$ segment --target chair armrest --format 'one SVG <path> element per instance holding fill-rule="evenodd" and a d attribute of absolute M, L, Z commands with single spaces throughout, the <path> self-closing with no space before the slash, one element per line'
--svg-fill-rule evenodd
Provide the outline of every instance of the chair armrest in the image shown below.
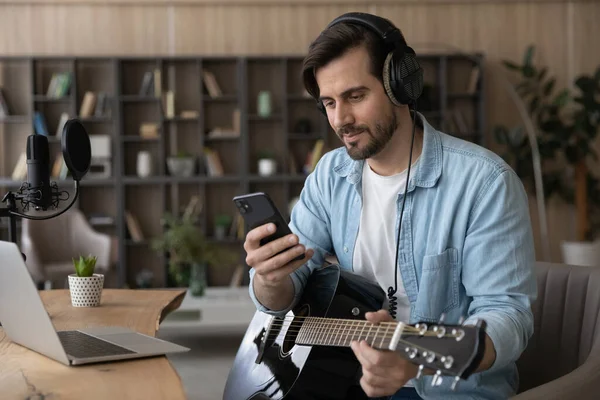
<path fill-rule="evenodd" d="M 73 222 L 73 243 L 76 243 L 76 247 L 83 257 L 91 254 L 97 256 L 96 268 L 106 271 L 110 269 L 111 265 L 111 237 L 112 236 L 95 231 L 83 216 L 84 215 L 78 215 Z"/>
<path fill-rule="evenodd" d="M 511 397 L 511 400 L 557 400 L 570 399 L 587 400 L 598 399 L 598 393 L 600 393 L 600 355 L 596 349 L 596 355 L 593 348 L 592 352 L 584 364 L 567 374 L 550 382 L 528 390 L 515 396 Z"/>
<path fill-rule="evenodd" d="M 31 275 L 33 280 L 37 283 L 45 281 L 46 277 L 43 265 L 41 261 L 38 253 L 35 248 L 34 244 L 31 239 L 28 235 L 21 235 L 21 243 L 20 250 L 26 257 L 25 261 L 27 268 Z"/>

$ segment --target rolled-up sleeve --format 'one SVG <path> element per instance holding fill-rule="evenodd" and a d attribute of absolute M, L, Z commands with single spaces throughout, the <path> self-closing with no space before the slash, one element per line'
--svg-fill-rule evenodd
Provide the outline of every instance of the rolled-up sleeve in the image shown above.
<path fill-rule="evenodd" d="M 253 280 L 255 273 L 255 269 L 250 269 L 250 282 L 249 289 L 250 297 L 256 306 L 258 310 L 271 315 L 282 316 L 288 313 L 298 302 L 302 296 L 303 290 L 312 271 L 324 264 L 326 256 L 332 253 L 332 242 L 330 234 L 330 224 L 327 195 L 326 195 L 328 174 L 326 165 L 327 154 L 319 162 L 313 172 L 307 178 L 298 200 L 291 213 L 290 229 L 299 237 L 299 242 L 309 249 L 314 249 L 313 257 L 290 275 L 294 286 L 294 300 L 288 307 L 282 310 L 270 310 L 258 301 L 253 289 Z"/>
<path fill-rule="evenodd" d="M 463 276 L 462 280 L 467 295 L 472 298 L 465 324 L 472 324 L 478 319 L 484 320 L 487 326 L 486 331 L 494 345 L 496 353 L 496 359 L 490 370 L 499 369 L 518 359 L 533 333 L 533 317 L 531 305 L 537 296 L 537 286 L 534 268 L 535 252 L 527 195 L 520 180 L 512 170 L 503 170 L 489 178 L 487 183 L 483 186 L 470 214 L 468 229 L 463 251 Z"/>

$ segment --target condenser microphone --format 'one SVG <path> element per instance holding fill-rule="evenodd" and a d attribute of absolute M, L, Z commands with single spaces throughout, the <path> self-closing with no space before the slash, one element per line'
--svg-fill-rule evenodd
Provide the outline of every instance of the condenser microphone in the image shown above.
<path fill-rule="evenodd" d="M 28 136 L 26 148 L 27 163 L 27 201 L 37 210 L 41 210 L 46 211 L 53 202 L 50 180 L 49 163 L 49 146 L 47 137 L 43 135 L 34 134 Z"/>

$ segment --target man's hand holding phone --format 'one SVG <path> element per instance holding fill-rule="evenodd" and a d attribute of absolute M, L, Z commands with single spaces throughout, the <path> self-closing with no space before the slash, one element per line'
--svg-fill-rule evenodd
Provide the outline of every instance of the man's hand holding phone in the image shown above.
<path fill-rule="evenodd" d="M 244 248 L 247 253 L 246 263 L 255 270 L 254 283 L 254 290 L 258 300 L 269 309 L 276 310 L 287 308 L 293 299 L 294 290 L 290 274 L 309 260 L 314 255 L 314 250 L 310 249 L 306 250 L 304 245 L 299 244 L 297 235 L 290 234 L 269 242 L 261 246 L 261 240 L 268 237 L 276 232 L 276 227 L 274 223 L 268 223 L 249 230 L 244 243 Z M 304 257 L 298 260 L 299 255 Z"/>

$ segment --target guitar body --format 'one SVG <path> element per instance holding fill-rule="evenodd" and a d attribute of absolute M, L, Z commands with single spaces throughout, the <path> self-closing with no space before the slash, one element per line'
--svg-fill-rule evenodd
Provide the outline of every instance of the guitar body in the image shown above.
<path fill-rule="evenodd" d="M 300 301 L 283 319 L 257 311 L 248 327 L 237 354 L 226 384 L 223 400 L 234 400 L 287 399 L 291 400 L 320 399 L 368 399 L 360 386 L 361 366 L 348 346 L 313 346 L 296 344 L 295 339 L 304 317 L 320 317 L 365 320 L 365 312 L 378 310 L 382 307 L 385 295 L 381 288 L 358 276 L 343 270 L 334 264 L 315 271 L 310 276 Z"/>

